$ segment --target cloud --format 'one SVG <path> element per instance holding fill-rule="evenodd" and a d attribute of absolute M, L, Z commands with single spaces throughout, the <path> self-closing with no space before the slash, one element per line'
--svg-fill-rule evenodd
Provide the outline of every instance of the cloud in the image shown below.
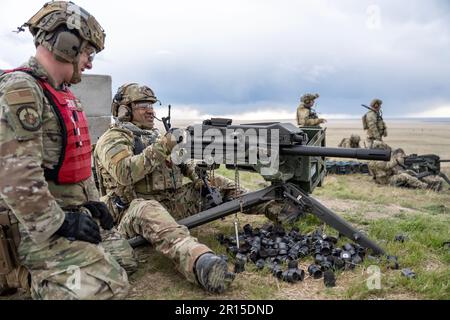
<path fill-rule="evenodd" d="M 174 0 L 145 1 L 129 0 L 126 6 L 119 2 L 79 0 L 75 2 L 94 14 L 106 31 L 106 49 L 97 56 L 91 73 L 110 74 L 113 80 L 113 91 L 124 82 L 142 82 L 152 87 L 160 99 L 178 105 L 193 105 L 202 114 L 239 114 L 245 104 L 251 112 L 264 109 L 264 104 L 295 111 L 299 96 L 305 92 L 317 92 L 321 94 L 320 111 L 327 114 L 336 114 L 336 110 L 345 114 L 361 113 L 359 104 L 368 102 L 375 97 L 381 97 L 386 105 L 385 116 L 395 116 L 422 112 L 424 106 L 416 102 L 433 100 L 450 101 L 450 27 L 450 6 L 447 2 L 435 0 L 427 1 L 350 0 L 334 2 L 326 0 L 305 1 L 293 0 L 278 1 L 274 0 L 220 1 L 198 0 L 194 1 Z M 0 40 L 2 44 L 0 67 L 20 65 L 33 51 L 31 36 L 23 33 L 17 35 L 10 32 L 31 16 L 42 5 L 42 1 L 32 0 L 17 1 L 3 0 L 0 16 Z"/>
<path fill-rule="evenodd" d="M 14 67 L 7 62 L 0 58 L 0 70 L 2 69 L 6 70 L 4 69 L 11 69 Z"/>
<path fill-rule="evenodd" d="M 171 110 L 172 119 L 175 121 L 179 121 L 190 120 L 199 122 L 203 120 L 215 117 L 224 118 L 228 118 L 241 121 L 291 121 L 296 122 L 296 115 L 291 111 L 288 108 L 279 106 L 275 108 L 262 107 L 252 111 L 243 111 L 255 108 L 247 105 L 242 105 L 239 112 L 231 113 L 204 113 L 197 107 L 184 105 L 182 106 L 174 106 Z M 320 117 L 323 117 L 327 119 L 353 119 L 360 118 L 360 115 L 342 114 L 320 114 Z M 167 113 L 167 107 L 163 106 L 160 106 L 155 108 L 156 113 L 158 117 L 165 116 Z M 227 108 L 223 106 L 218 110 L 223 110 Z"/>
<path fill-rule="evenodd" d="M 436 117 L 437 118 L 450 118 L 450 103 L 447 105 L 441 106 L 430 108 L 432 109 L 423 112 L 415 113 L 408 115 L 411 117 L 416 117 L 421 118 L 425 117 L 432 118 Z"/>

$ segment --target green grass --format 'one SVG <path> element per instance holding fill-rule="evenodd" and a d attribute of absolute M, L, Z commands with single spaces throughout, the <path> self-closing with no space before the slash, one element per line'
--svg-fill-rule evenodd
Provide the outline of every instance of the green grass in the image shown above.
<path fill-rule="evenodd" d="M 414 210 L 413 212 L 402 210 L 388 218 L 364 220 L 364 212 L 359 210 L 353 215 L 348 213 L 344 215 L 350 222 L 367 226 L 370 237 L 382 245 L 388 253 L 399 257 L 400 268 L 411 268 L 416 274 L 416 279 L 408 279 L 402 275 L 400 270 L 391 270 L 386 268 L 386 263 L 379 264 L 382 271 L 382 290 L 368 290 L 363 276 L 349 283 L 348 287 L 342 297 L 352 299 L 361 299 L 397 296 L 402 297 L 412 297 L 428 299 L 450 299 L 450 251 L 443 247 L 443 243 L 450 240 L 450 195 L 448 190 L 441 193 L 419 190 L 413 190 L 379 186 L 370 181 L 370 177 L 362 176 L 334 176 L 325 183 L 324 187 L 315 193 L 318 197 L 344 199 L 363 201 L 377 209 L 383 214 L 383 206 L 399 206 Z M 399 234 L 407 235 L 408 240 L 403 243 L 395 242 L 394 237 Z"/>
<path fill-rule="evenodd" d="M 357 208 L 353 211 L 341 213 L 349 222 L 367 231 L 370 237 L 384 247 L 388 253 L 399 257 L 400 270 L 389 270 L 385 261 L 376 262 L 382 273 L 381 290 L 368 290 L 366 282 L 369 275 L 361 272 L 375 262 L 366 260 L 361 271 L 345 271 L 362 275 L 352 277 L 345 286 L 345 290 L 338 294 L 332 290 L 326 290 L 325 294 L 333 298 L 355 299 L 390 298 L 450 299 L 450 251 L 443 247 L 443 243 L 450 240 L 450 195 L 449 191 L 438 193 L 430 191 L 414 190 L 380 186 L 371 181 L 371 177 L 364 175 L 353 175 L 349 176 L 333 176 L 327 177 L 323 187 L 315 190 L 313 196 L 320 199 L 352 200 L 358 202 Z M 322 223 L 313 215 L 309 215 L 295 224 L 304 232 L 310 232 L 317 228 Z M 255 191 L 261 183 L 258 175 L 251 173 L 240 174 L 241 184 Z M 365 212 L 369 210 L 386 214 L 386 207 L 401 207 L 388 218 L 384 217 L 379 219 L 365 218 Z M 401 274 L 402 268 L 411 268 L 416 274 L 416 279 L 408 279 Z M 395 242 L 394 237 L 399 234 L 407 235 L 408 239 L 403 243 Z M 221 168 L 219 172 L 233 180 L 234 172 Z M 327 227 L 327 233 L 335 233 Z M 232 232 L 231 226 L 227 231 Z"/>

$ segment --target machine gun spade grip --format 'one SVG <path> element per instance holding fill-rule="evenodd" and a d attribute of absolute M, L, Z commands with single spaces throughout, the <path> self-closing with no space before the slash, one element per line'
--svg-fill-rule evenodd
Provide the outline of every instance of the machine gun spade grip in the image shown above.
<path fill-rule="evenodd" d="M 196 170 L 198 177 L 202 180 L 203 184 L 202 197 L 206 197 L 206 201 L 205 205 L 206 209 L 217 206 L 223 203 L 222 195 L 220 193 L 218 189 L 214 188 L 211 187 L 208 182 L 208 177 L 206 171 L 207 170 L 199 165 L 197 165 Z"/>
<path fill-rule="evenodd" d="M 171 105 L 168 105 L 168 116 L 166 117 L 162 117 L 161 119 L 163 123 L 164 127 L 166 131 L 166 132 L 170 132 L 171 126 Z"/>

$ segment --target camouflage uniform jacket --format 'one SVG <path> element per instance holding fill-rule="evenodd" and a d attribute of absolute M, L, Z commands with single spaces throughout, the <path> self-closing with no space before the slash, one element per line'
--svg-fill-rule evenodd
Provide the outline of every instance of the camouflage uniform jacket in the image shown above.
<path fill-rule="evenodd" d="M 385 122 L 377 112 L 370 110 L 365 114 L 367 126 L 367 137 L 370 139 L 378 140 L 382 140 L 382 137 L 386 137 L 387 135 L 387 130 Z"/>
<path fill-rule="evenodd" d="M 0 79 L 0 212 L 5 209 L 14 215 L 20 223 L 20 227 L 22 240 L 21 244 L 32 250 L 33 246 L 47 241 L 59 228 L 63 223 L 65 215 L 63 209 L 76 207 L 90 200 L 98 200 L 98 193 L 93 182 L 92 176 L 87 180 L 74 184 L 58 185 L 44 178 L 44 168 L 53 169 L 58 163 L 62 148 L 63 134 L 56 115 L 35 78 L 27 73 L 19 71 L 3 75 Z M 35 76 L 48 79 L 49 83 L 54 83 L 40 64 L 32 57 L 23 67 L 30 68 Z M 32 115 L 31 119 L 23 116 L 22 110 L 26 110 L 28 115 Z M 78 105 L 81 109 L 81 104 L 77 101 Z"/>
<path fill-rule="evenodd" d="M 314 112 L 312 112 L 310 108 L 306 108 L 303 103 L 300 103 L 299 107 L 297 109 L 297 124 L 300 126 L 316 126 L 320 125 L 321 121 Z"/>
<path fill-rule="evenodd" d="M 397 154 L 397 156 L 392 155 L 391 160 L 387 162 L 383 161 L 369 161 L 368 167 L 374 178 L 377 183 L 386 185 L 389 184 L 389 179 L 396 174 L 400 173 L 404 171 L 402 167 L 400 166 L 398 161 L 400 157 L 405 156 L 401 154 Z"/>
<path fill-rule="evenodd" d="M 196 176 L 194 166 L 185 166 L 183 171 L 171 162 L 170 157 L 161 152 L 158 145 L 159 133 L 156 129 L 150 130 L 143 130 L 128 122 L 119 122 L 112 125 L 109 130 L 104 133 L 97 142 L 94 154 L 98 175 L 105 190 L 109 207 L 116 215 L 116 221 L 120 221 L 121 217 L 110 201 L 118 196 L 125 205 L 137 198 L 151 199 L 164 197 L 166 193 L 168 198 L 172 197 L 170 192 L 182 187 L 183 174 L 194 181 Z M 136 150 L 137 144 L 142 144 L 141 150 Z"/>
<path fill-rule="evenodd" d="M 360 148 L 360 146 L 359 142 L 352 141 L 350 138 L 346 138 L 342 139 L 338 146 L 338 147 L 347 148 Z"/>

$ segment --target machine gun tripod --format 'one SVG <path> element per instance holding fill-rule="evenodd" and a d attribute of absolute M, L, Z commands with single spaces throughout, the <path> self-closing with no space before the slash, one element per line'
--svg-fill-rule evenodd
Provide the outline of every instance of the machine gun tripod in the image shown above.
<path fill-rule="evenodd" d="M 303 212 L 311 213 L 325 223 L 329 225 L 343 235 L 364 247 L 369 248 L 373 251 L 375 255 L 380 255 L 384 254 L 384 250 L 365 235 L 356 229 L 339 216 L 290 182 L 283 184 L 275 184 L 260 190 L 242 195 L 240 197 L 217 206 L 180 220 L 176 222 L 190 229 L 230 215 L 242 209 L 245 211 L 252 207 L 266 202 L 272 200 L 280 200 L 287 201 L 298 208 Z M 142 237 L 137 237 L 129 240 L 130 245 L 134 248 L 141 246 L 148 242 Z"/>

